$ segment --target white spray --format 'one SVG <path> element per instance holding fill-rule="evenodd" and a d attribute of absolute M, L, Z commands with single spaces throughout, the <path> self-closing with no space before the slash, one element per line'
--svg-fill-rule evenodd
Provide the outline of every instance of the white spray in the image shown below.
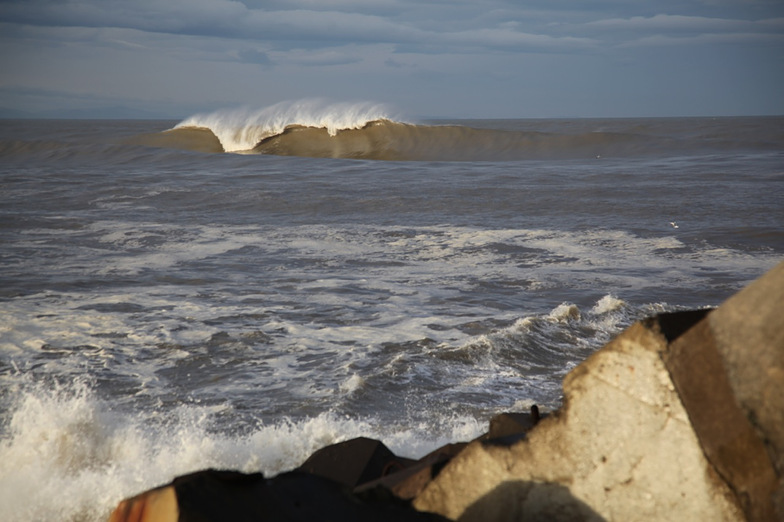
<path fill-rule="evenodd" d="M 283 102 L 260 109 L 245 107 L 221 110 L 210 113 L 191 116 L 178 124 L 175 128 L 206 128 L 211 130 L 219 140 L 226 152 L 248 151 L 264 139 L 282 133 L 287 126 L 296 125 L 326 129 L 330 135 L 334 136 L 341 130 L 362 128 L 372 121 L 390 120 L 389 110 L 385 105 L 368 102 L 349 103 L 345 102 L 332 103 L 319 99 L 307 99 L 303 100 Z"/>

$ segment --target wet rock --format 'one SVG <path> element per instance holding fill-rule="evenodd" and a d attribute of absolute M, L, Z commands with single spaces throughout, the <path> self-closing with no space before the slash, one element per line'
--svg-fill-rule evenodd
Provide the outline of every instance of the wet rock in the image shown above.
<path fill-rule="evenodd" d="M 267 480 L 260 474 L 246 474 L 230 471 L 205 470 L 177 478 L 170 485 L 155 489 L 121 503 L 110 518 L 110 522 L 258 522 L 277 521 L 296 522 L 329 521 L 342 522 L 361 521 L 400 522 L 409 521 L 436 522 L 445 520 L 438 515 L 416 512 L 406 504 L 385 499 L 380 501 L 374 497 L 362 498 L 352 494 L 348 488 L 336 482 L 319 476 L 297 471 L 282 474 Z"/>
<path fill-rule="evenodd" d="M 353 489 L 358 485 L 374 480 L 409 466 L 413 460 L 397 457 L 380 441 L 368 438 L 360 437 L 325 447 L 312 454 L 298 469 L 305 472 L 328 478 Z"/>
<path fill-rule="evenodd" d="M 452 443 L 437 449 L 402 469 L 372 481 L 362 484 L 356 488 L 354 492 L 361 493 L 381 489 L 387 491 L 399 499 L 409 501 L 421 493 L 427 484 L 431 482 L 451 459 L 466 447 L 468 443 Z"/>
<path fill-rule="evenodd" d="M 537 405 L 532 405 L 529 412 L 505 412 L 497 415 L 490 419 L 488 432 L 478 439 L 488 443 L 503 444 L 510 444 L 516 442 L 537 425 L 540 420 L 548 415 L 546 414 L 541 414 Z"/>

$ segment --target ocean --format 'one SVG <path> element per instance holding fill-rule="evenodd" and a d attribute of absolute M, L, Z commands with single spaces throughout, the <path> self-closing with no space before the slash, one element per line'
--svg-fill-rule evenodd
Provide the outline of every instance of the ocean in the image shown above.
<path fill-rule="evenodd" d="M 660 312 L 716 306 L 780 261 L 784 253 L 784 117 L 603 119 L 408 120 L 375 105 L 295 102 L 258 109 L 231 109 L 175 121 L 0 120 L 0 521 L 103 521 L 118 501 L 191 471 L 211 467 L 274 474 L 294 468 L 319 447 L 358 436 L 378 438 L 399 455 L 416 458 L 448 442 L 470 440 L 499 412 L 559 408 L 563 376 L 635 320 Z"/>

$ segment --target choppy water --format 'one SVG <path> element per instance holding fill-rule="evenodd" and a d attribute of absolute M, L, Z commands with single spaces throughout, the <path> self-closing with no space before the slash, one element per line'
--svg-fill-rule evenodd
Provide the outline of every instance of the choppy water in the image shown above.
<path fill-rule="evenodd" d="M 0 121 L 0 520 L 101 520 L 118 500 L 208 465 L 274 474 L 295 466 L 317 447 L 362 434 L 383 439 L 396 453 L 416 457 L 439 445 L 479 435 L 493 413 L 537 404 L 558 408 L 563 375 L 632 321 L 660 311 L 716 305 L 781 260 L 784 248 L 784 118 L 597 120 L 521 120 L 396 123 L 375 108 L 360 107 L 339 120 L 334 106 L 307 119 L 287 106 L 284 111 L 228 112 L 188 120 L 197 135 L 169 130 L 179 122 L 101 121 Z M 236 136 L 250 136 L 242 154 L 203 153 L 206 138 L 223 144 L 232 125 Z M 419 162 L 302 157 L 316 150 L 318 156 L 401 157 L 401 149 Z M 257 144 L 288 140 L 282 157 Z"/>

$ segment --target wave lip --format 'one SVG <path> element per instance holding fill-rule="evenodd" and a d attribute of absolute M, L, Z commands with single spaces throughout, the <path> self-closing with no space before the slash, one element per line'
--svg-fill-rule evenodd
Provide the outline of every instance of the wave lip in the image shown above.
<path fill-rule="evenodd" d="M 347 102 L 330 103 L 319 99 L 304 100 L 283 102 L 257 110 L 246 107 L 216 111 L 211 113 L 194 115 L 182 121 L 172 130 L 185 129 L 209 129 L 219 140 L 225 152 L 239 152 L 250 151 L 265 139 L 284 133 L 287 128 L 302 127 L 325 129 L 329 136 L 336 136 L 339 131 L 361 129 L 372 122 L 390 120 L 389 110 L 385 105 L 368 102 L 351 103 Z"/>

